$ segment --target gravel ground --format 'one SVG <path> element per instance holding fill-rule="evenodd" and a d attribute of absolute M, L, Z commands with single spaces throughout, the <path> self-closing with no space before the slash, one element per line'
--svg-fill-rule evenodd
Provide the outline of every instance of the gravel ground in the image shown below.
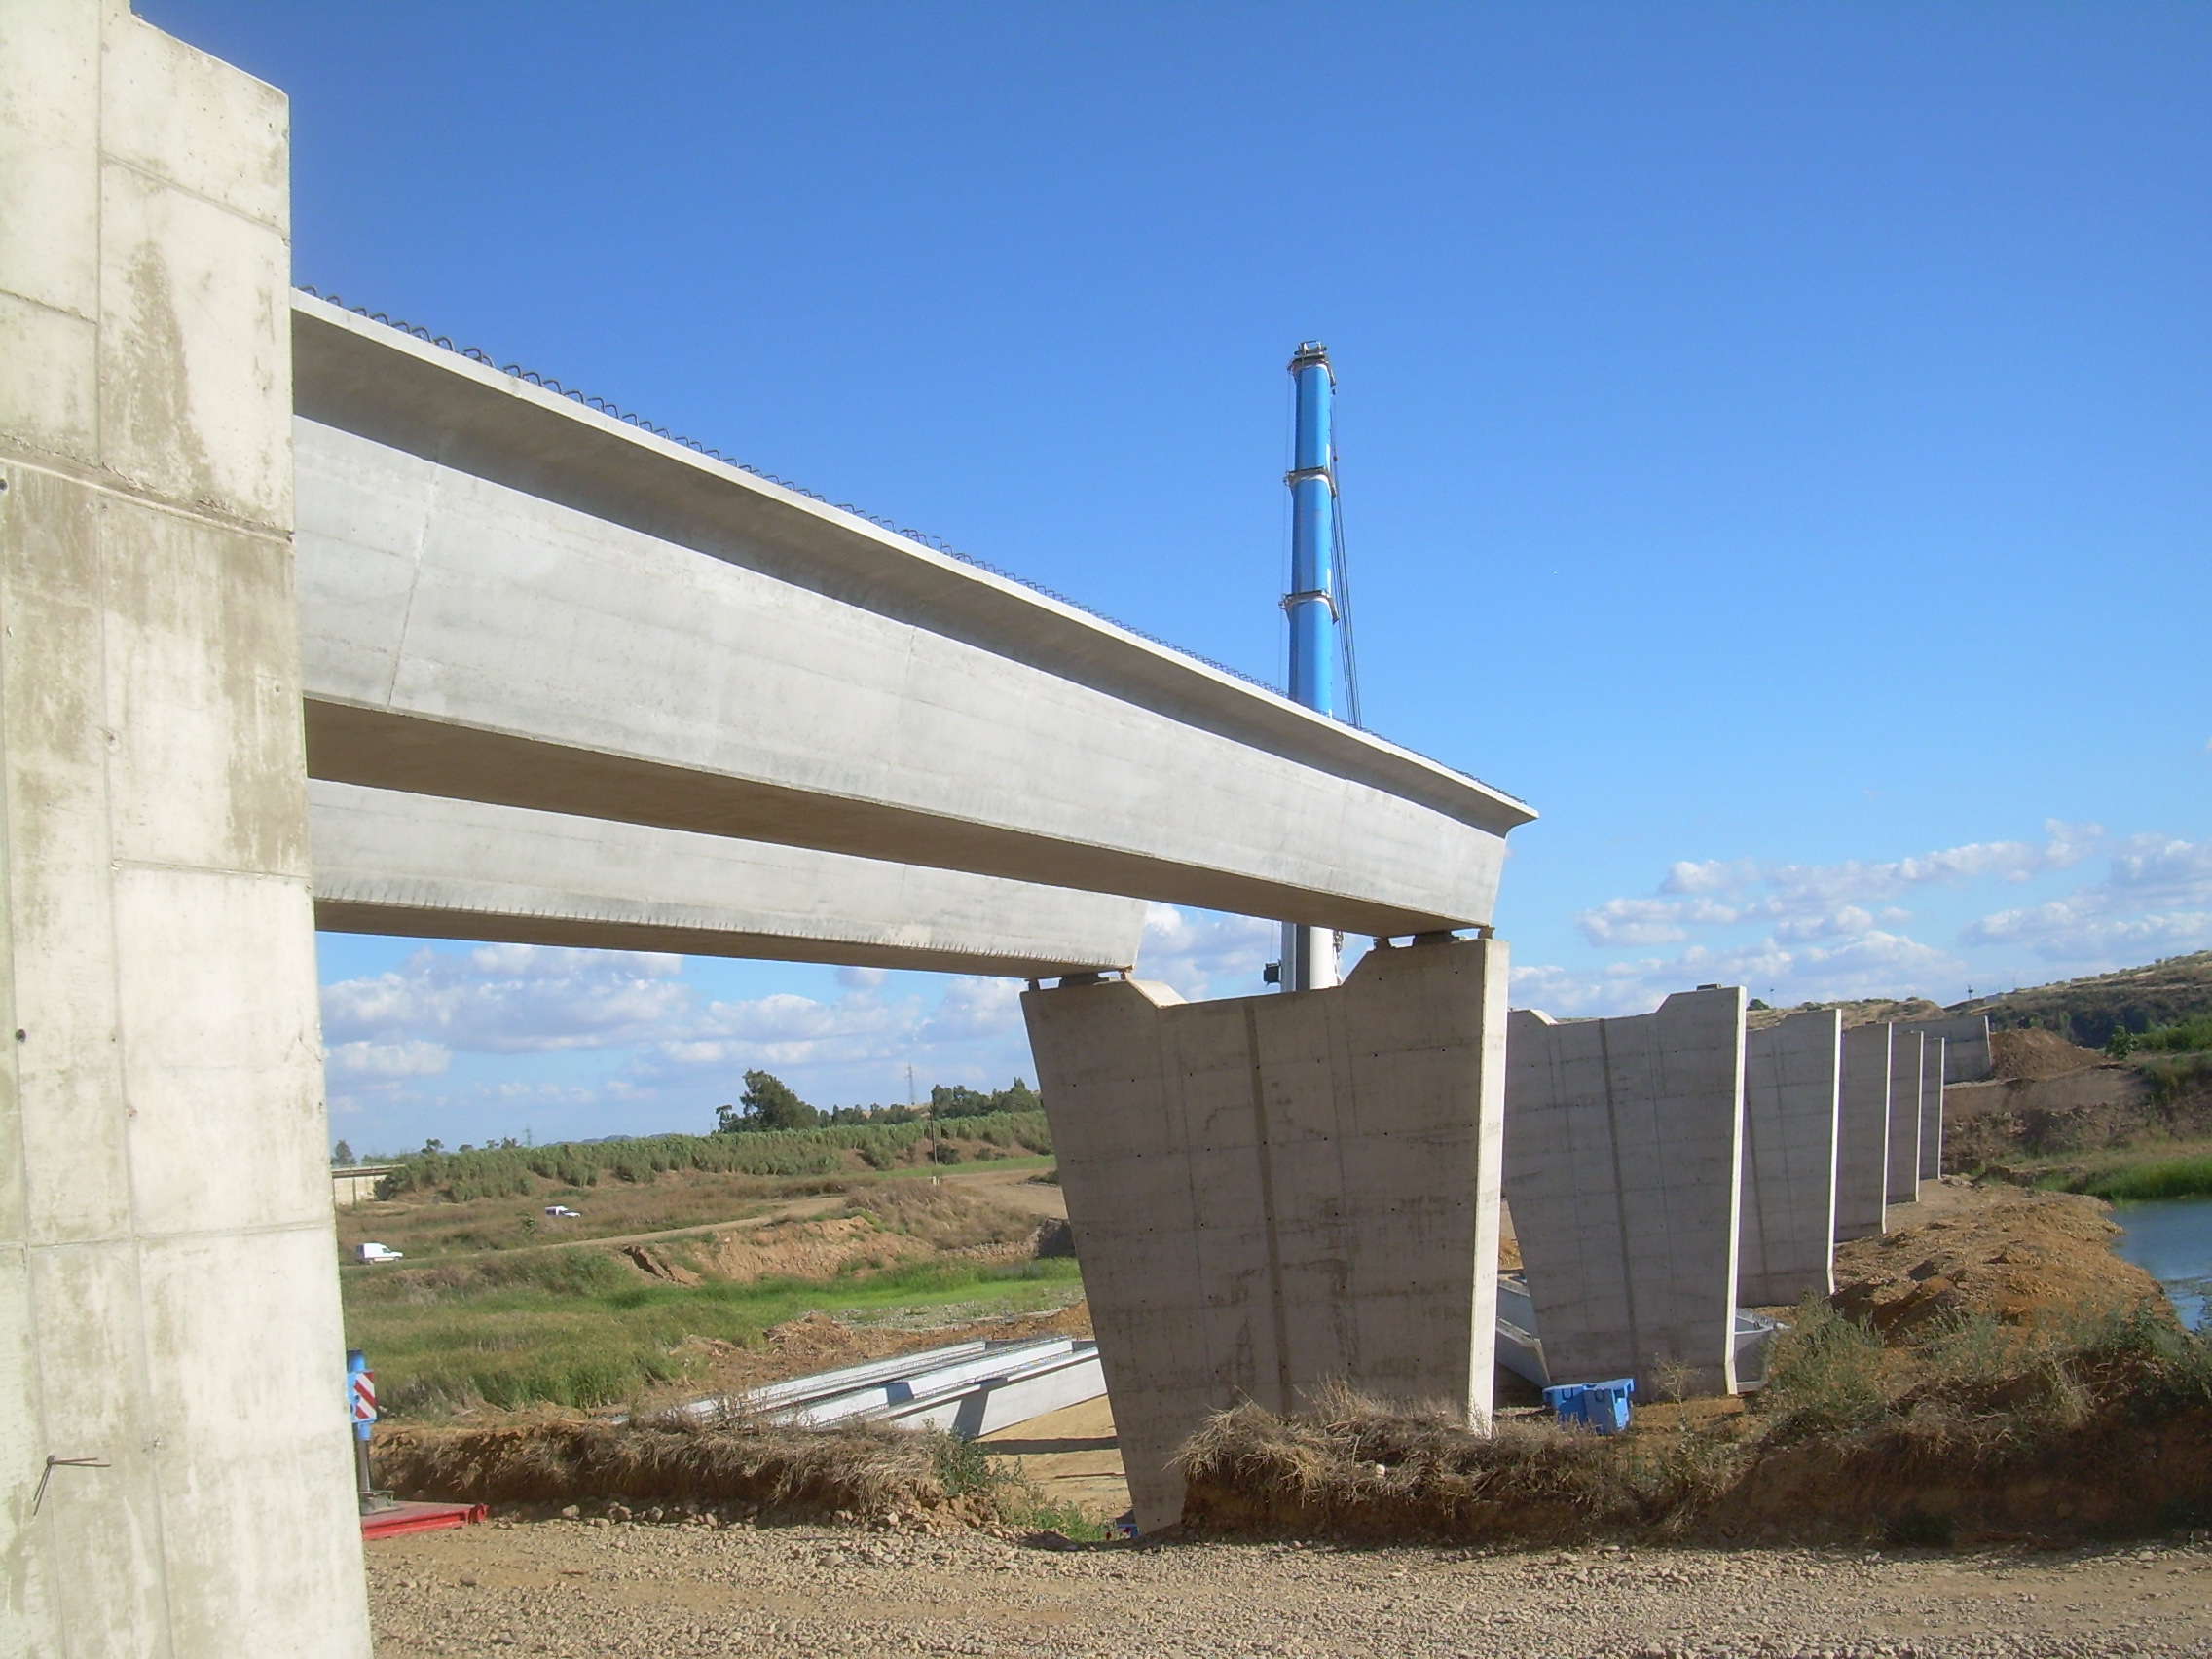
<path fill-rule="evenodd" d="M 1045 1550 L 981 1535 L 548 1520 L 386 1540 L 367 1546 L 378 1659 L 513 1653 L 586 1656 L 975 1654 L 1067 1659 L 1071 1656 L 1479 1656 L 1483 1659 L 1705 1659 L 1709 1656 L 1995 1656 L 2212 1655 L 2212 1547 L 2202 1535 L 2152 1545 L 2037 1553 L 1668 1550 L 1607 1547 L 1530 1553 L 1223 1543 Z"/>

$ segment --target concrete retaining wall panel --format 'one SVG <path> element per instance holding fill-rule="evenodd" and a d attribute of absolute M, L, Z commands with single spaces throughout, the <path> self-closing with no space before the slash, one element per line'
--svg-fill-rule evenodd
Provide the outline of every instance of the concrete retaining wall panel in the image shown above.
<path fill-rule="evenodd" d="M 1886 1204 L 1891 1099 L 1893 1034 L 1888 1024 L 1867 1024 L 1847 1029 L 1843 1034 L 1838 1124 L 1838 1153 L 1835 1237 L 1838 1243 L 1886 1232 Z"/>
<path fill-rule="evenodd" d="M 1370 952 L 1340 988 L 1186 1005 L 1164 988 L 1124 980 L 1029 992 L 1023 1003 L 1140 1526 L 1154 1530 L 1178 1518 L 1182 1484 L 1169 1466 L 1176 1448 L 1210 1411 L 1243 1398 L 1292 1410 L 1333 1381 L 1400 1400 L 1446 1400 L 1472 1420 L 1488 1419 L 1493 1371 L 1506 948 L 1496 941 L 1457 941 Z"/>
<path fill-rule="evenodd" d="M 1796 1014 L 1775 1026 L 1746 1033 L 1743 1164 L 1737 1303 L 1748 1308 L 1792 1304 L 1805 1294 L 1832 1294 L 1842 1029 L 1840 1013 L 1825 1011 Z"/>
<path fill-rule="evenodd" d="M 1886 1196 L 1889 1205 L 1917 1202 L 1920 1160 L 1924 1054 L 1928 1046 L 1920 1032 L 1893 1027 L 1891 1057 Z"/>
<path fill-rule="evenodd" d="M 1900 1029 L 1919 1031 L 1931 1039 L 1941 1039 L 1946 1046 L 1944 1079 L 1945 1083 L 1968 1083 L 1988 1080 L 1994 1073 L 1989 1018 L 1987 1014 L 1957 1015 L 1946 1019 L 1900 1022 Z"/>
<path fill-rule="evenodd" d="M 1919 1145 L 1918 1177 L 1923 1181 L 1936 1180 L 1942 1172 L 1942 1152 L 1948 1043 L 1943 1037 L 1924 1032 L 1923 1065 L 1920 1091 Z"/>
<path fill-rule="evenodd" d="M 1685 1367 L 1687 1385 L 1701 1392 L 1731 1393 L 1735 1385 L 1732 1337 L 1742 1147 L 1745 992 L 1728 988 L 1677 993 L 1649 1015 L 1558 1023 L 1531 1010 L 1512 1014 L 1505 1127 L 1505 1183 L 1548 1367 L 1559 1382 L 1635 1377 L 1647 1393 Z"/>

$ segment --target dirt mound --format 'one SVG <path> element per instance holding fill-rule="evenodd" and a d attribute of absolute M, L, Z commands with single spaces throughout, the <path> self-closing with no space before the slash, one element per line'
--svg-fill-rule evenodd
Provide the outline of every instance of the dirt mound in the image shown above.
<path fill-rule="evenodd" d="M 2082 1048 L 2054 1032 L 2038 1029 L 1998 1030 L 1991 1033 L 1992 1076 L 1998 1079 L 2047 1079 L 2102 1063 L 2105 1056 L 2094 1051 Z"/>
<path fill-rule="evenodd" d="M 1845 1313 L 1869 1322 L 1891 1342 L 1905 1342 L 1979 1313 L 2009 1324 L 2036 1323 L 2147 1304 L 2165 1306 L 2153 1275 L 2114 1254 L 2110 1242 L 2120 1233 L 2101 1200 L 2078 1195 L 2008 1191 L 1969 1210 L 1838 1247 L 1834 1305 Z"/>
<path fill-rule="evenodd" d="M 714 1422 L 679 1414 L 619 1423 L 548 1419 L 489 1428 L 451 1429 L 396 1428 L 379 1439 L 378 1474 L 397 1495 L 467 1502 L 565 1505 L 620 1500 L 717 1505 L 750 1516 L 867 1520 L 948 1508 L 963 1494 L 948 1482 L 943 1437 L 874 1425 L 793 1430 L 754 1422 Z"/>
<path fill-rule="evenodd" d="M 888 1267 L 937 1253 L 935 1246 L 924 1240 L 888 1231 L 860 1216 L 782 1222 L 743 1232 L 709 1235 L 690 1245 L 686 1251 L 708 1276 L 743 1283 L 768 1277 L 827 1279 L 847 1272 Z"/>
<path fill-rule="evenodd" d="M 1843 1025 L 1848 1028 L 1869 1023 L 1936 1019 L 1943 1018 L 1945 1010 L 1925 998 L 1869 998 L 1851 1001 L 1802 1004 L 1787 1008 L 1758 1008 L 1750 1010 L 1747 1015 L 1747 1028 L 1756 1030 L 1774 1026 L 1799 1013 L 1832 1009 L 1841 1011 Z"/>
<path fill-rule="evenodd" d="M 934 1184 L 916 1179 L 880 1182 L 851 1196 L 849 1206 L 855 1215 L 883 1230 L 916 1239 L 937 1250 L 951 1251 L 1029 1243 L 1036 1234 L 1038 1217 L 1034 1211 L 1020 1208 L 970 1184 L 948 1182 Z"/>

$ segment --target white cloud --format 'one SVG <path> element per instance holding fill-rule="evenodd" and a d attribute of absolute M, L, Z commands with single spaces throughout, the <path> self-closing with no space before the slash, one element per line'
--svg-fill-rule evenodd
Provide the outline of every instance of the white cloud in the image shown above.
<path fill-rule="evenodd" d="M 2049 820 L 2041 844 L 2016 841 L 1972 843 L 1890 861 L 1850 861 L 1825 865 L 1785 864 L 1751 859 L 1676 862 L 1659 884 L 1658 897 L 1614 899 L 1577 915 L 1576 924 L 1586 940 L 1599 946 L 1634 946 L 1681 942 L 1696 929 L 1771 922 L 1778 940 L 1797 940 L 1861 932 L 1874 920 L 1870 907 L 1927 885 L 1990 880 L 2020 882 L 2080 864 L 2103 845 L 2103 828 Z M 1901 920 L 1904 913 L 1886 905 L 1885 919 Z"/>
<path fill-rule="evenodd" d="M 410 1039 L 383 1044 L 364 1040 L 337 1044 L 327 1051 L 326 1063 L 333 1072 L 349 1078 L 387 1079 L 441 1075 L 449 1069 L 453 1052 L 443 1045 L 418 1039 Z"/>
<path fill-rule="evenodd" d="M 1616 1015 L 1648 1012 L 1669 994 L 1703 984 L 1741 985 L 1779 1004 L 1909 994 L 1927 982 L 1963 972 L 1963 965 L 1948 953 L 1899 934 L 1870 927 L 1825 944 L 1770 938 L 1730 949 L 1694 945 L 1673 956 L 1618 961 L 1586 971 L 1534 963 L 1512 971 L 1511 992 L 1514 1004 L 1563 1015 Z"/>
<path fill-rule="evenodd" d="M 963 977 L 951 980 L 935 1014 L 921 1026 L 920 1039 L 927 1044 L 962 1043 L 983 1038 L 1001 1038 L 1022 1028 L 1018 981 L 1001 978 Z"/>
<path fill-rule="evenodd" d="M 387 1044 L 420 1038 L 458 1051 L 506 1053 L 599 1048 L 638 1041 L 690 1010 L 694 995 L 681 980 L 682 958 L 661 953 L 610 952 L 496 943 L 454 954 L 426 947 L 411 956 L 399 970 L 322 987 L 323 1021 L 334 1048 L 359 1042 Z"/>
<path fill-rule="evenodd" d="M 1147 908 L 1137 977 L 1169 985 L 1189 1000 L 1262 992 L 1262 968 L 1280 954 L 1281 930 L 1277 924 L 1256 918 L 1181 909 L 1162 903 L 1152 903 Z"/>
<path fill-rule="evenodd" d="M 2212 943 L 2212 844 L 2152 834 L 2132 837 L 2114 853 L 2106 879 L 2042 904 L 1997 911 L 1969 924 L 1960 937 L 1971 945 L 2024 947 L 2044 962 L 2089 970 L 2203 948 Z"/>

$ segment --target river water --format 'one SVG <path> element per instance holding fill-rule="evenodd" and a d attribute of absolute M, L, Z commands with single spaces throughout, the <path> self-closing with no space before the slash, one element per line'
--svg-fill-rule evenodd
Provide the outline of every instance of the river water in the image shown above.
<path fill-rule="evenodd" d="M 2186 1325 L 2195 1329 L 2205 1324 L 2208 1301 L 2212 1301 L 2212 1198 L 2186 1198 L 2123 1203 L 2115 1207 L 2114 1218 L 2124 1230 L 2118 1253 L 2149 1271 L 2166 1289 Z"/>

